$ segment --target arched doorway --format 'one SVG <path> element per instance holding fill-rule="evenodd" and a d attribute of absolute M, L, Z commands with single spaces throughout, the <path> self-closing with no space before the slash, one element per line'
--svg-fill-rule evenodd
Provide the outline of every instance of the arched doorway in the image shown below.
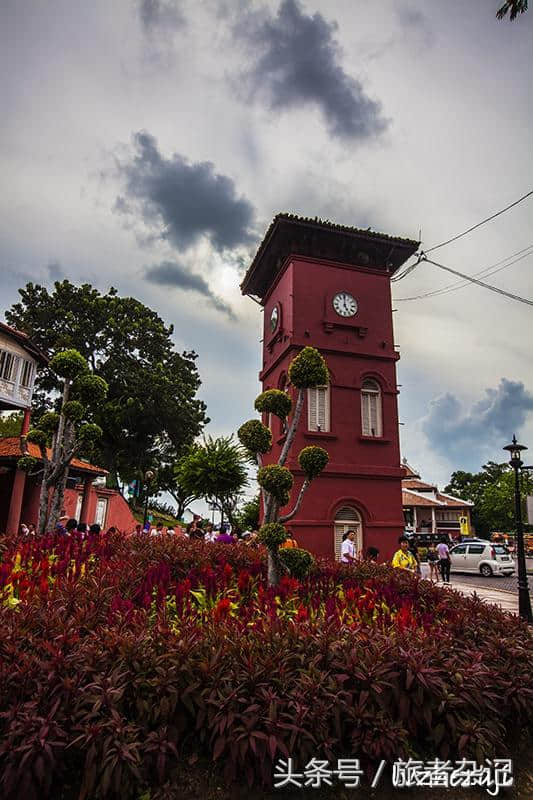
<path fill-rule="evenodd" d="M 343 506 L 336 511 L 334 525 L 334 553 L 336 561 L 341 559 L 341 547 L 344 534 L 350 530 L 354 530 L 356 535 L 354 541 L 356 553 L 362 551 L 363 544 L 362 529 L 362 520 L 358 510 L 351 506 Z"/>

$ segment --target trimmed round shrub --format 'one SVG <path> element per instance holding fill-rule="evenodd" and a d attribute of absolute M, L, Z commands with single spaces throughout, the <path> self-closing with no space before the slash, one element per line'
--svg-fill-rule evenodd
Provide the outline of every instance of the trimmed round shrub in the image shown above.
<path fill-rule="evenodd" d="M 67 402 L 63 407 L 63 411 L 66 417 L 73 422 L 80 421 L 83 417 L 85 413 L 85 408 L 79 401 L 73 400 Z"/>
<path fill-rule="evenodd" d="M 96 405 L 102 402 L 107 395 L 108 389 L 108 385 L 106 381 L 99 376 L 92 374 L 81 375 L 75 382 L 74 389 L 76 396 L 84 403 L 88 405 Z"/>
<path fill-rule="evenodd" d="M 260 528 L 258 537 L 260 542 L 270 549 L 278 548 L 287 539 L 287 532 L 284 526 L 278 522 L 274 522 L 272 523 L 266 523 Z"/>
<path fill-rule="evenodd" d="M 38 463 L 38 460 L 32 456 L 26 455 L 18 459 L 17 464 L 17 468 L 25 472 L 30 472 L 35 468 Z"/>
<path fill-rule="evenodd" d="M 272 434 L 269 428 L 264 425 L 258 420 L 253 419 L 244 423 L 238 430 L 237 434 L 240 442 L 254 456 L 258 453 L 266 453 L 270 450 L 272 443 Z"/>
<path fill-rule="evenodd" d="M 281 501 L 290 490 L 293 484 L 293 477 L 290 471 L 285 467 L 273 464 L 262 467 L 258 470 L 257 479 L 259 485 L 276 498 Z"/>
<path fill-rule="evenodd" d="M 96 441 L 102 437 L 103 433 L 101 427 L 96 424 L 92 423 L 86 423 L 80 427 L 78 433 L 78 437 L 82 442 L 87 443 L 91 443 Z"/>
<path fill-rule="evenodd" d="M 306 388 L 324 385 L 329 382 L 329 378 L 327 366 L 323 357 L 318 350 L 309 346 L 302 349 L 300 353 L 294 358 L 289 367 L 288 373 L 291 384 L 298 388 Z"/>
<path fill-rule="evenodd" d="M 278 389 L 270 389 L 261 393 L 255 400 L 255 409 L 261 413 L 271 413 L 282 419 L 286 419 L 290 412 L 292 407 L 292 401 L 289 395 Z"/>
<path fill-rule="evenodd" d="M 305 448 L 299 453 L 298 460 L 300 466 L 308 479 L 312 480 L 318 476 L 323 471 L 329 460 L 329 456 L 326 450 L 317 446 L 310 446 Z"/>
<path fill-rule="evenodd" d="M 43 430 L 37 429 L 33 429 L 28 432 L 26 437 L 27 441 L 31 443 L 35 444 L 39 446 L 46 446 L 47 440 L 47 434 Z"/>
<path fill-rule="evenodd" d="M 57 430 L 59 423 L 60 417 L 58 413 L 52 412 L 45 412 L 42 416 L 39 422 L 39 429 L 48 433 L 53 433 Z"/>
<path fill-rule="evenodd" d="M 65 379 L 74 380 L 80 375 L 87 372 L 88 368 L 86 359 L 76 349 L 69 349 L 58 353 L 50 360 L 49 366 L 56 374 Z"/>
<path fill-rule="evenodd" d="M 302 580 L 309 576 L 316 564 L 315 559 L 309 551 L 301 548 L 281 548 L 279 552 L 280 558 L 287 568 L 292 577 Z"/>

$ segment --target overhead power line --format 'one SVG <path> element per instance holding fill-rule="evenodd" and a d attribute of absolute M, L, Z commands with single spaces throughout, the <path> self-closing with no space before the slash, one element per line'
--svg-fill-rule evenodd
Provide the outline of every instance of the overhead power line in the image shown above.
<path fill-rule="evenodd" d="M 438 296 L 462 289 L 471 284 L 471 277 L 488 277 L 512 266 L 525 258 L 533 255 L 533 243 L 519 251 L 486 267 L 470 276 L 468 280 L 464 280 L 456 281 L 441 288 L 410 297 L 395 298 L 395 302 L 411 301 L 421 299 Z"/>
<path fill-rule="evenodd" d="M 532 195 L 533 195 L 533 190 L 530 191 L 509 205 L 462 232 L 439 244 L 425 250 L 426 254 L 453 242 L 459 239 L 509 210 L 517 205 Z"/>
<path fill-rule="evenodd" d="M 475 278 L 464 274 L 458 271 L 439 263 L 427 258 L 423 253 L 422 255 L 422 260 L 426 261 L 457 276 L 475 284 L 483 287 L 508 298 L 528 305 L 533 307 L 533 301 L 522 297 L 486 283 Z"/>

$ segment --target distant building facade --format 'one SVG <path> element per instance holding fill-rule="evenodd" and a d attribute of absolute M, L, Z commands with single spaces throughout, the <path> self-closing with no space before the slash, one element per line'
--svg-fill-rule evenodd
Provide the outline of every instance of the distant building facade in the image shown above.
<path fill-rule="evenodd" d="M 425 532 L 438 533 L 455 537 L 461 534 L 466 535 L 472 533 L 471 513 L 474 503 L 440 492 L 437 486 L 422 481 L 418 472 L 412 468 L 404 458 L 402 464 L 405 474 L 402 480 L 402 501 L 406 530 L 414 532 Z"/>

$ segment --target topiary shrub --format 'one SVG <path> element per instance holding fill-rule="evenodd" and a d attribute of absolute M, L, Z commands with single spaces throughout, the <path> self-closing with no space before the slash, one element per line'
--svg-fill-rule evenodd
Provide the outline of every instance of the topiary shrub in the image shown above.
<path fill-rule="evenodd" d="M 270 450 L 272 443 L 272 434 L 269 428 L 262 424 L 259 420 L 254 419 L 246 422 L 239 428 L 237 433 L 240 443 L 254 456 L 258 453 L 266 453 Z"/>
<path fill-rule="evenodd" d="M 30 472 L 38 465 L 38 460 L 32 456 L 26 455 L 18 459 L 17 464 L 17 468 L 25 472 Z"/>
<path fill-rule="evenodd" d="M 260 486 L 275 497 L 279 501 L 285 499 L 293 484 L 293 477 L 290 471 L 286 467 L 282 467 L 276 464 L 261 467 L 258 471 L 257 480 Z"/>
<path fill-rule="evenodd" d="M 59 423 L 60 415 L 54 412 L 45 412 L 39 421 L 39 429 L 48 433 L 53 433 L 57 430 Z"/>
<path fill-rule="evenodd" d="M 310 446 L 301 450 L 298 457 L 298 462 L 304 473 L 309 480 L 313 480 L 323 471 L 329 460 L 329 456 L 326 450 L 317 446 Z"/>
<path fill-rule="evenodd" d="M 258 537 L 260 542 L 270 549 L 276 549 L 287 539 L 287 532 L 284 526 L 278 522 L 272 522 L 264 525 L 260 528 Z"/>
<path fill-rule="evenodd" d="M 101 428 L 97 424 L 91 423 L 86 423 L 80 427 L 78 434 L 79 440 L 87 444 L 92 443 L 96 441 L 102 437 L 103 432 Z"/>
<path fill-rule="evenodd" d="M 88 368 L 86 359 L 76 350 L 70 349 L 58 353 L 50 360 L 49 367 L 59 376 L 66 379 L 73 380 L 82 374 L 87 372 Z"/>
<path fill-rule="evenodd" d="M 35 444 L 39 446 L 46 446 L 47 441 L 47 437 L 46 433 L 42 430 L 38 429 L 31 429 L 26 436 L 26 440 L 31 443 Z"/>
<path fill-rule="evenodd" d="M 107 395 L 108 385 L 105 380 L 98 376 L 93 374 L 84 374 L 79 376 L 75 382 L 73 387 L 76 397 L 80 399 L 82 403 L 95 405 L 103 401 Z"/>
<path fill-rule="evenodd" d="M 314 347 L 305 347 L 301 351 L 293 360 L 290 365 L 288 372 L 290 381 L 292 385 L 298 388 L 306 388 L 319 386 L 327 384 L 329 380 L 328 369 L 325 361 L 321 354 Z"/>
<path fill-rule="evenodd" d="M 292 405 L 292 401 L 288 394 L 278 389 L 270 389 L 261 393 L 255 400 L 255 409 L 261 413 L 271 413 L 282 419 L 286 419 L 291 411 Z"/>
<path fill-rule="evenodd" d="M 79 401 L 73 400 L 64 404 L 63 408 L 63 412 L 67 418 L 74 422 L 79 421 L 84 417 L 85 411 L 84 407 Z"/>
<path fill-rule="evenodd" d="M 311 553 L 304 549 L 300 548 L 281 548 L 279 551 L 280 558 L 287 568 L 292 577 L 302 580 L 309 576 L 316 566 L 316 562 Z"/>

